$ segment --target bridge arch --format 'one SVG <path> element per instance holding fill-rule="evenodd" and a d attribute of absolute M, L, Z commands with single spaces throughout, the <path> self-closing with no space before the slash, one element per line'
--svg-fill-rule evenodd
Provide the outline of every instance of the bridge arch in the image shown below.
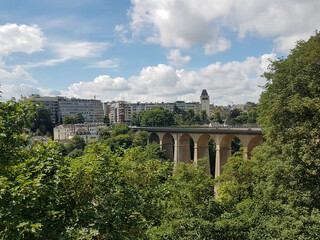
<path fill-rule="evenodd" d="M 177 162 L 191 163 L 192 162 L 190 146 L 190 141 L 191 139 L 194 141 L 190 134 L 184 133 L 186 134 L 182 134 L 178 140 L 178 156 Z"/>
<path fill-rule="evenodd" d="M 171 160 L 172 162 L 174 159 L 174 149 L 175 141 L 173 135 L 169 133 L 165 133 L 162 138 L 162 148 L 165 152 L 165 154 L 166 158 Z"/>
<path fill-rule="evenodd" d="M 209 146 L 209 142 L 211 137 L 210 134 L 203 134 L 199 136 L 195 145 L 195 162 L 198 163 L 198 159 L 205 158 L 206 158 L 206 162 L 204 164 L 206 167 L 207 174 L 211 172 L 210 167 L 210 163 Z"/>
<path fill-rule="evenodd" d="M 251 155 L 251 153 L 252 149 L 261 144 L 263 140 L 263 136 L 262 135 L 259 135 L 252 137 L 247 146 L 247 157 L 250 157 Z"/>
<path fill-rule="evenodd" d="M 154 132 L 152 132 L 149 137 L 149 142 L 152 143 L 154 142 L 160 144 L 160 138 L 158 134 Z"/>

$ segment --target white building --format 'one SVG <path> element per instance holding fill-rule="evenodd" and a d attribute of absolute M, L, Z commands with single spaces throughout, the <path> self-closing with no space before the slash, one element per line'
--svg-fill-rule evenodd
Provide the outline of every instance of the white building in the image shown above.
<path fill-rule="evenodd" d="M 94 139 L 98 139 L 99 135 L 99 130 L 107 127 L 104 123 L 86 123 L 84 124 L 63 124 L 58 126 L 54 128 L 54 140 L 56 141 L 60 141 L 65 142 L 71 140 L 75 135 L 82 137 L 85 141 L 87 144 L 90 140 Z"/>
<path fill-rule="evenodd" d="M 58 97 L 40 96 L 32 95 L 30 96 L 20 98 L 23 100 L 29 100 L 36 103 L 42 103 L 44 106 L 50 108 L 51 112 L 52 121 L 56 123 L 62 122 L 62 120 L 65 116 L 76 117 L 79 112 L 83 115 L 85 122 L 103 122 L 104 118 L 103 106 L 100 100 L 91 99 L 87 99 L 69 98 L 57 96 Z"/>

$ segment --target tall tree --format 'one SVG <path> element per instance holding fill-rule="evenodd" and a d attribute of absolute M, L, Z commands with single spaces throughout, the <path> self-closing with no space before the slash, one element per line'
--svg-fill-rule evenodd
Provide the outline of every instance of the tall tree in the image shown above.
<path fill-rule="evenodd" d="M 76 117 L 75 118 L 75 122 L 78 123 L 84 123 L 85 120 L 83 115 L 81 114 L 83 113 L 77 113 Z"/>
<path fill-rule="evenodd" d="M 22 102 L 16 102 L 14 99 L 6 102 L 0 102 L 0 166 L 1 164 L 0 171 L 4 169 L 6 165 L 23 159 L 24 148 L 29 144 L 29 140 L 26 134 L 31 125 L 31 119 L 33 119 L 35 115 L 35 108 L 34 104 L 30 103 Z"/>
<path fill-rule="evenodd" d="M 174 119 L 173 115 L 168 109 L 158 108 L 153 108 L 153 109 L 139 113 L 141 114 L 141 122 L 140 122 L 142 126 L 170 126 L 174 124 Z"/>
<path fill-rule="evenodd" d="M 319 233 L 320 223 L 320 140 L 320 35 L 318 32 L 307 41 L 299 41 L 286 59 L 282 58 L 273 62 L 270 66 L 270 71 L 264 74 L 267 80 L 264 91 L 261 96 L 258 106 L 259 113 L 258 122 L 261 124 L 266 141 L 262 146 L 256 148 L 252 159 L 237 161 L 225 168 L 221 178 L 227 177 L 228 181 L 221 181 L 220 190 L 224 193 L 228 192 L 228 199 L 235 204 L 231 211 L 233 217 L 224 219 L 225 229 L 237 229 L 251 239 L 316 239 Z M 237 191 L 241 187 L 242 191 Z"/>
<path fill-rule="evenodd" d="M 74 118 L 70 116 L 64 116 L 63 119 L 63 124 L 75 124 L 76 122 L 75 118 Z"/>
<path fill-rule="evenodd" d="M 223 121 L 221 117 L 221 113 L 220 113 L 219 109 L 215 108 L 213 113 L 213 117 L 212 115 L 213 119 L 211 119 L 215 122 L 217 122 L 221 124 L 222 122 L 223 124 Z"/>
<path fill-rule="evenodd" d="M 53 129 L 53 125 L 51 117 L 51 113 L 50 109 L 45 107 L 41 105 L 38 106 L 36 106 L 36 112 L 34 120 L 32 122 L 31 130 L 32 132 L 36 132 L 39 128 L 39 130 L 43 136 L 44 135 L 48 132 L 50 132 L 52 135 Z"/>

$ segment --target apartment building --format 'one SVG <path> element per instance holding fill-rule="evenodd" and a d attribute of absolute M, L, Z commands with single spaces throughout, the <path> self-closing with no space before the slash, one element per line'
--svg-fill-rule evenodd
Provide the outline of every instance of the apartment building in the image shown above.
<path fill-rule="evenodd" d="M 130 124 L 131 120 L 132 113 L 139 113 L 142 111 L 150 110 L 156 107 L 162 107 L 163 109 L 167 109 L 172 112 L 175 105 L 180 109 L 186 111 L 189 109 L 193 109 L 196 114 L 200 114 L 200 110 L 206 110 L 208 116 L 212 115 L 214 109 L 214 105 L 210 103 L 209 95 L 205 89 L 204 89 L 201 94 L 200 98 L 200 102 L 193 102 L 177 101 L 172 103 L 168 103 L 163 102 L 159 103 L 141 103 L 139 102 L 135 103 L 131 103 L 123 101 L 104 103 L 105 114 L 109 115 L 110 123 L 123 123 Z"/>

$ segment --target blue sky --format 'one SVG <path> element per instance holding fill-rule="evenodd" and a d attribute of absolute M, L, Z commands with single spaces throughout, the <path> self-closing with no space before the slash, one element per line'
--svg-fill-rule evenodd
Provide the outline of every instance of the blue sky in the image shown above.
<path fill-rule="evenodd" d="M 59 95 L 71 97 L 90 98 L 96 97 L 104 101 L 123 100 L 134 102 L 170 102 L 178 100 L 198 101 L 202 89 L 207 89 L 212 104 L 223 105 L 252 101 L 257 102 L 265 81 L 260 75 L 266 70 L 270 60 L 287 55 L 298 39 L 307 39 L 320 25 L 320 1 L 316 0 L 254 0 L 112 0 L 0 0 L 0 88 L 3 101 L 14 97 L 19 98 L 33 93 L 43 95 Z"/>

